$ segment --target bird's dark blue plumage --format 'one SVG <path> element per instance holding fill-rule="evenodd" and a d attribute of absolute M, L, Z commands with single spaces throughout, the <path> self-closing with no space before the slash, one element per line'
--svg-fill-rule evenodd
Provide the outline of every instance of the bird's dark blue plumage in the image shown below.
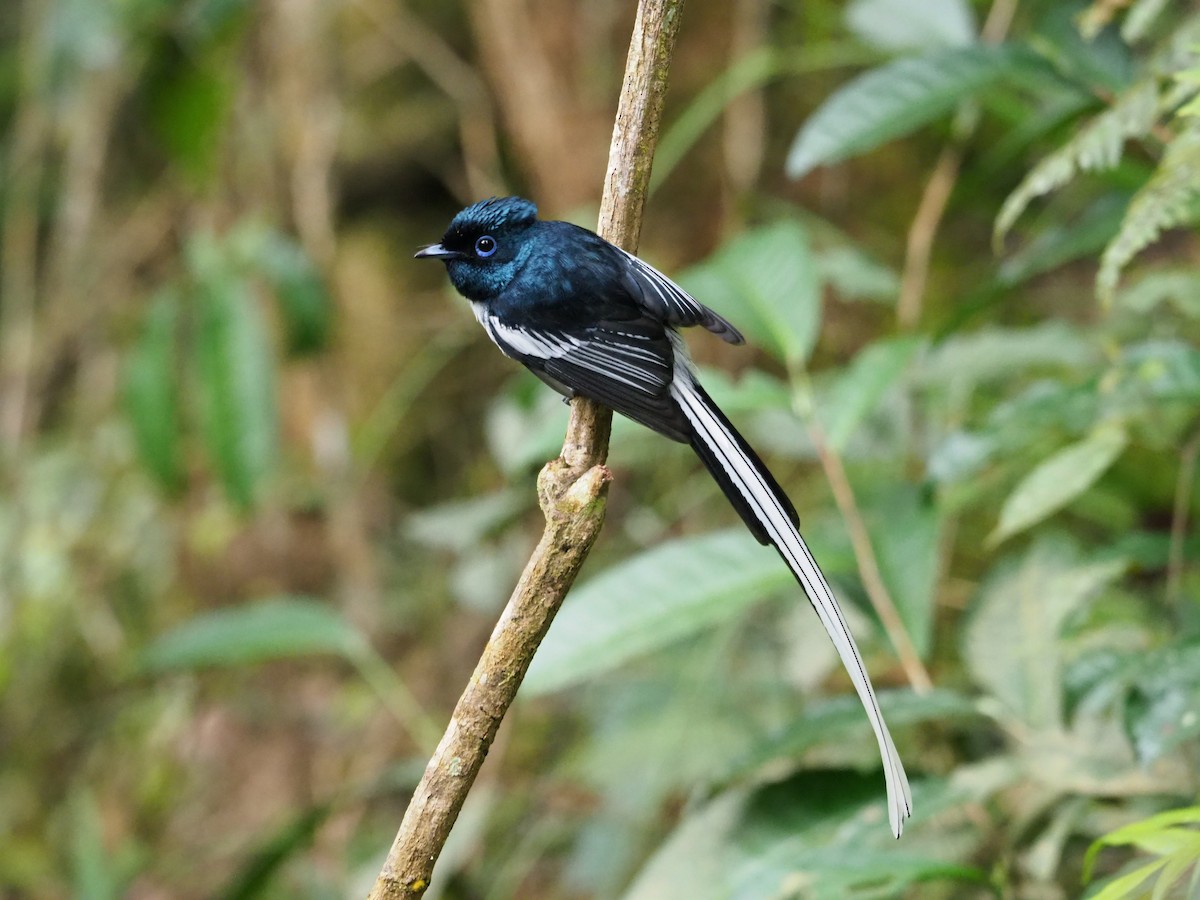
<path fill-rule="evenodd" d="M 831 589 L 799 533 L 795 508 L 764 464 L 699 385 L 677 328 L 699 325 L 731 343 L 742 343 L 742 336 L 729 322 L 691 297 L 659 271 L 589 231 L 566 222 L 538 220 L 536 207 L 527 200 L 508 196 L 479 202 L 456 214 L 440 243 L 420 249 L 416 257 L 442 259 L 455 288 L 471 302 L 475 315 L 498 347 L 564 394 L 590 397 L 676 441 L 689 442 L 758 541 L 774 546 L 802 586 L 837 649 L 868 714 L 883 757 L 892 829 L 898 837 L 912 807 L 908 782 L 856 646 Z"/>

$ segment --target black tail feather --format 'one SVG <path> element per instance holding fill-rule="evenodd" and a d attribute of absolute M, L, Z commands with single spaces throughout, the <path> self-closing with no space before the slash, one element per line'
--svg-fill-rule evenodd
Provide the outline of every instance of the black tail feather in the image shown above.
<path fill-rule="evenodd" d="M 690 444 L 732 506 L 738 513 L 749 530 L 760 544 L 769 545 L 773 543 L 758 515 L 746 499 L 744 492 L 730 477 L 725 466 L 709 444 L 699 437 L 693 428 Z M 698 383 L 692 382 L 694 390 L 733 437 L 744 455 L 755 467 L 765 483 L 776 497 L 794 526 L 799 529 L 799 517 L 792 502 L 763 462 Z"/>

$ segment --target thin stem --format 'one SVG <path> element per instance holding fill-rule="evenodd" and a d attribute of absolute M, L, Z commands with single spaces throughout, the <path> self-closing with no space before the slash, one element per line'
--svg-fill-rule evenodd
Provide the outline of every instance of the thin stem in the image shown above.
<path fill-rule="evenodd" d="M 42 63 L 38 49 L 42 45 L 45 14 L 39 3 L 24 4 L 18 55 L 19 83 L 13 130 L 7 146 L 6 182 L 9 194 L 0 235 L 0 294 L 4 299 L 0 310 L 0 457 L 15 460 L 29 424 L 35 419 L 32 384 L 36 353 L 38 280 L 37 275 L 38 233 L 39 229 L 38 196 L 46 167 L 45 158 L 52 122 L 40 95 L 37 73 Z"/>
<path fill-rule="evenodd" d="M 884 582 L 868 531 L 840 456 L 830 445 L 825 432 L 816 416 L 810 414 L 806 418 L 810 435 L 842 517 L 846 523 L 862 583 L 892 645 L 910 683 L 918 693 L 926 693 L 933 689 L 932 681 L 909 635 L 893 599 Z"/>
<path fill-rule="evenodd" d="M 919 323 L 934 241 L 958 176 L 962 157 L 961 143 L 955 141 L 943 148 L 921 198 L 907 235 L 905 260 L 896 312 L 898 328 L 903 331 L 913 331 Z"/>
<path fill-rule="evenodd" d="M 546 520 L 545 530 L 492 634 L 412 798 L 368 900 L 394 900 L 421 896 L 429 886 L 435 863 L 533 657 L 602 526 L 610 473 L 603 464 L 607 454 L 611 412 L 579 397 L 572 404 L 572 412 L 561 456 L 543 468 L 538 481 L 539 498 Z M 640 0 L 613 135 L 598 232 L 608 240 L 629 250 L 636 248 L 672 54 L 683 0 Z"/>
<path fill-rule="evenodd" d="M 920 319 L 934 241 L 958 177 L 966 143 L 975 129 L 971 124 L 960 129 L 941 152 L 920 200 L 907 235 L 905 261 L 897 306 L 897 323 L 901 331 L 910 331 L 916 328 Z M 994 0 L 981 31 L 981 41 L 992 44 L 1004 41 L 1016 10 L 1017 0 Z"/>
<path fill-rule="evenodd" d="M 1197 457 L 1200 452 L 1200 431 L 1184 445 L 1180 452 L 1179 474 L 1177 478 L 1171 523 L 1167 573 L 1167 601 L 1177 606 L 1182 598 L 1182 584 L 1185 567 L 1185 546 L 1194 486 Z"/>

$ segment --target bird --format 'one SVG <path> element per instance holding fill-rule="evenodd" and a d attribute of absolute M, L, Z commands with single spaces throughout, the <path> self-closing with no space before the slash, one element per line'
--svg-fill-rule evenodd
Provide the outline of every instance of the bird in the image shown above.
<path fill-rule="evenodd" d="M 440 242 L 419 248 L 414 258 L 442 260 L 453 287 L 469 301 L 475 316 L 496 346 L 568 399 L 580 395 L 608 407 L 670 439 L 690 445 L 759 543 L 774 547 L 801 586 L 837 650 L 873 728 L 883 763 L 891 831 L 899 839 L 913 805 L 905 769 L 881 712 L 871 680 L 835 595 L 800 533 L 797 510 L 768 468 L 701 386 L 679 329 L 698 325 L 731 344 L 742 344 L 745 338 L 728 320 L 700 303 L 658 269 L 584 228 L 565 221 L 540 220 L 534 202 L 514 196 L 490 198 L 466 207 L 454 216 Z"/>

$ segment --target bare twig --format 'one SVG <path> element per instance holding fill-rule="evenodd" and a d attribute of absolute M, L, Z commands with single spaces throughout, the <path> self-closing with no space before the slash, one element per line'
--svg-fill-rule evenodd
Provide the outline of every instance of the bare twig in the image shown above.
<path fill-rule="evenodd" d="M 0 458 L 15 458 L 28 424 L 35 418 L 30 409 L 34 402 L 31 386 L 36 354 L 37 308 L 38 195 L 46 167 L 45 152 L 52 123 L 45 103 L 40 96 L 36 75 L 43 63 L 38 49 L 42 44 L 45 13 L 38 4 L 29 3 L 24 6 L 18 55 L 19 83 L 12 135 L 7 148 L 6 184 L 9 191 L 0 239 L 0 292 L 5 300 L 0 306 Z"/>
<path fill-rule="evenodd" d="M 1200 452 L 1200 431 L 1183 446 L 1180 452 L 1179 473 L 1177 479 L 1171 524 L 1166 587 L 1168 602 L 1178 606 L 1182 598 L 1182 585 L 1185 568 L 1185 546 L 1189 523 L 1189 514 L 1192 502 L 1197 457 Z"/>
<path fill-rule="evenodd" d="M 561 457 L 544 467 L 538 479 L 539 500 L 546 518 L 546 529 L 495 629 L 410 802 L 397 835 L 370 896 L 370 900 L 420 897 L 429 885 L 433 867 L 536 650 L 576 576 L 603 522 L 609 473 L 603 464 L 607 454 L 611 412 L 579 397 L 572 404 L 572 413 Z M 630 251 L 636 247 L 682 0 L 640 0 L 613 135 L 598 230 L 606 238 Z"/>
<path fill-rule="evenodd" d="M 943 148 L 921 198 L 907 235 L 905 261 L 901 279 L 896 315 L 898 327 L 903 331 L 911 331 L 919 324 L 932 250 L 935 237 L 958 176 L 963 153 L 961 143 L 955 142 Z"/>
<path fill-rule="evenodd" d="M 919 323 L 934 240 L 957 180 L 967 140 L 974 131 L 973 127 L 959 132 L 942 150 L 919 203 L 907 235 L 905 261 L 897 306 L 897 324 L 902 331 L 911 331 Z M 981 38 L 986 44 L 1004 41 L 1016 10 L 1017 0 L 995 0 L 981 29 Z"/>

